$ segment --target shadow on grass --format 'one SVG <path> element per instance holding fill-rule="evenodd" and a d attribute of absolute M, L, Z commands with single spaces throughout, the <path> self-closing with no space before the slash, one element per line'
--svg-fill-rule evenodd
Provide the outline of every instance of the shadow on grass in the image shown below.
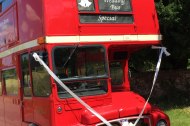
<path fill-rule="evenodd" d="M 151 103 L 156 106 L 163 110 L 169 117 L 170 119 L 171 126 L 190 126 L 190 120 L 189 122 L 190 114 L 190 98 L 189 93 L 177 90 L 175 90 L 169 93 L 165 96 L 160 98 L 155 99 L 151 99 L 150 103 Z"/>
<path fill-rule="evenodd" d="M 189 107 L 190 105 L 190 98 L 189 93 L 178 90 L 175 90 L 175 89 L 171 92 L 170 90 L 170 93 L 168 95 L 160 97 L 161 98 L 152 98 L 150 101 L 150 103 L 160 108 L 165 111 L 168 110 L 178 108 L 182 108 Z"/>

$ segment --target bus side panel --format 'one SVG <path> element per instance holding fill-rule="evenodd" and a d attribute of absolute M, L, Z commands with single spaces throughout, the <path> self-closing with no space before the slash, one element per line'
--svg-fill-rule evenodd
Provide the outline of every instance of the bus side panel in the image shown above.
<path fill-rule="evenodd" d="M 27 122 L 33 122 L 34 121 L 33 118 L 33 103 L 32 98 L 23 98 L 23 120 Z"/>
<path fill-rule="evenodd" d="M 80 124 L 80 120 L 77 120 L 76 116 L 77 114 L 75 113 L 81 113 L 81 111 L 79 110 L 76 110 L 72 111 L 65 111 L 62 113 L 55 113 L 55 118 L 56 116 L 55 120 L 56 124 L 55 126 L 68 126 L 77 125 L 78 124 L 79 125 Z"/>
<path fill-rule="evenodd" d="M 43 25 L 42 18 L 43 20 L 42 7 L 42 0 L 19 0 L 18 3 L 18 14 L 19 38 L 20 42 L 24 42 L 35 39 L 39 37 L 43 36 L 43 28 L 42 23 Z"/>
<path fill-rule="evenodd" d="M 50 98 L 36 97 L 33 98 L 34 115 L 34 122 L 40 125 L 41 126 L 51 126 L 52 119 L 50 118 L 52 117 L 51 114 L 51 103 Z"/>
<path fill-rule="evenodd" d="M 3 96 L 0 96 L 0 124 L 1 126 L 5 126 L 4 121 L 4 103 Z"/>
<path fill-rule="evenodd" d="M 78 19 L 77 21 L 78 15 L 76 5 L 76 0 L 44 0 L 44 13 L 45 17 L 44 19 L 46 31 L 45 32 L 46 35 L 77 35 L 78 33 Z"/>
<path fill-rule="evenodd" d="M 141 1 L 137 0 L 133 0 L 132 3 L 135 21 L 136 26 L 137 28 L 137 32 L 140 34 L 157 34 L 161 33 L 159 31 L 159 26 L 158 22 L 156 9 L 154 5 L 155 5 L 154 0 L 139 0 Z"/>
<path fill-rule="evenodd" d="M 21 126 L 21 107 L 19 98 L 16 96 L 6 96 L 4 97 L 5 109 L 5 120 L 6 126 Z"/>
<path fill-rule="evenodd" d="M 45 34 L 48 35 L 77 35 L 80 31 L 80 35 L 98 35 L 102 34 L 103 35 L 107 34 L 111 35 L 120 34 L 159 34 L 159 27 L 158 23 L 156 10 L 154 5 L 154 0 L 140 0 L 142 1 L 136 0 L 132 0 L 132 14 L 134 18 L 134 23 L 128 24 L 97 24 L 80 24 L 79 18 L 79 14 L 77 6 L 77 1 L 75 0 L 53 0 L 55 1 L 50 0 L 46 0 L 44 1 L 45 29 Z M 53 6 L 54 8 L 51 7 Z M 105 30 L 106 27 L 106 32 Z"/>

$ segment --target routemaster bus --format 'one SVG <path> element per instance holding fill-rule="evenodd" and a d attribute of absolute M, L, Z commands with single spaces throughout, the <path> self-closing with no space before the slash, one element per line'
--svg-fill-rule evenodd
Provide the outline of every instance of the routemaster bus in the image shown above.
<path fill-rule="evenodd" d="M 161 40 L 156 10 L 154 0 L 0 0 L 0 126 L 105 126 L 107 125 L 80 103 L 49 74 L 42 64 L 37 61 L 33 56 L 35 52 L 42 60 L 59 79 L 63 83 L 76 95 L 100 115 L 110 124 L 114 126 L 127 126 L 126 122 L 133 123 L 136 121 L 145 103 L 145 99 L 136 93 L 130 90 L 129 72 L 128 63 L 131 54 L 136 51 L 144 47 L 159 44 Z M 170 126 L 169 118 L 165 113 L 148 103 L 139 121 L 136 126 Z"/>

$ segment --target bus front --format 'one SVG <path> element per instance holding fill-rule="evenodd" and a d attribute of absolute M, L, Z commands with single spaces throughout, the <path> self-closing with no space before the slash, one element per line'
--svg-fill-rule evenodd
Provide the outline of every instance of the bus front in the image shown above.
<path fill-rule="evenodd" d="M 153 0 L 86 0 L 67 0 L 63 1 L 59 0 L 52 1 L 48 0 L 44 1 L 45 41 L 45 47 L 49 55 L 50 67 L 57 76 L 69 89 L 108 121 L 114 126 L 120 126 L 125 125 L 128 123 L 134 123 L 137 119 L 145 103 L 145 99 L 130 90 L 130 85 L 128 77 L 128 61 L 131 54 L 136 51 L 146 46 L 154 45 L 160 43 L 161 38 L 155 6 Z M 82 105 L 61 86 L 52 78 L 52 96 L 54 103 L 52 112 L 53 116 L 53 121 L 52 122 L 54 126 L 68 126 L 72 125 L 79 126 L 85 125 L 104 126 L 106 125 L 98 118 Z M 137 126 L 171 126 L 168 117 L 163 112 L 148 104 Z"/>

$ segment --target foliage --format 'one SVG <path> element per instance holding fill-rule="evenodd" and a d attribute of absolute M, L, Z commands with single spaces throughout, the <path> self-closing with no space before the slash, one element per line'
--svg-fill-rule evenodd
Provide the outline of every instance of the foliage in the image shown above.
<path fill-rule="evenodd" d="M 158 55 L 157 51 L 150 49 L 150 47 L 146 48 L 145 48 L 139 51 L 132 54 L 132 56 L 129 61 L 129 68 L 131 72 L 138 72 L 153 71 L 155 69 L 156 63 L 156 58 L 154 57 L 158 56 Z"/>
<path fill-rule="evenodd" d="M 164 96 L 157 99 L 153 99 L 152 97 L 150 102 L 156 106 L 157 106 L 163 110 L 169 116 L 170 120 L 171 126 L 189 126 L 190 124 L 190 120 L 189 122 L 190 116 L 190 98 L 188 94 L 190 93 L 186 92 L 185 92 L 178 89 L 173 85 L 172 86 L 172 81 L 167 83 L 164 83 L 162 84 L 168 87 L 168 85 L 170 82 L 170 85 L 168 89 L 167 90 L 167 95 L 169 96 Z"/>
<path fill-rule="evenodd" d="M 190 36 L 189 38 L 190 32 L 190 15 L 189 10 L 190 0 L 157 0 L 156 3 L 157 10 L 160 24 L 161 33 L 162 33 L 164 37 L 163 41 L 163 45 L 167 47 L 171 53 L 172 54 L 168 59 L 167 61 L 165 60 L 170 68 L 175 69 L 187 69 L 188 61 L 189 56 L 190 58 Z M 167 65 L 165 68 L 168 69 Z"/>
<path fill-rule="evenodd" d="M 161 33 L 163 37 L 162 45 L 167 47 L 168 51 L 171 53 L 171 57 L 163 58 L 163 63 L 161 67 L 161 69 L 189 69 L 190 65 L 188 61 L 188 59 L 190 59 L 190 23 L 190 10 L 189 6 L 190 4 L 190 0 L 155 0 L 156 4 L 157 11 L 159 19 Z M 151 49 L 144 49 L 138 53 L 134 56 L 132 56 L 131 63 L 134 68 L 139 69 L 139 68 L 144 71 L 148 71 L 153 69 L 155 65 L 155 61 L 157 60 L 157 53 L 148 51 Z"/>
<path fill-rule="evenodd" d="M 190 10 L 189 6 L 190 4 L 190 0 L 155 0 L 156 4 L 157 11 L 159 19 L 160 25 L 161 34 L 163 35 L 163 39 L 162 44 L 168 48 L 168 50 L 171 54 L 171 56 L 163 59 L 163 62 L 161 68 L 164 69 L 185 69 L 189 68 L 188 58 L 189 60 L 190 58 Z M 135 68 L 141 71 L 148 71 L 153 69 L 155 65 L 157 58 L 158 54 L 154 51 L 150 51 L 150 49 L 145 49 L 141 51 L 136 55 L 132 56 L 131 63 L 130 65 Z"/>

